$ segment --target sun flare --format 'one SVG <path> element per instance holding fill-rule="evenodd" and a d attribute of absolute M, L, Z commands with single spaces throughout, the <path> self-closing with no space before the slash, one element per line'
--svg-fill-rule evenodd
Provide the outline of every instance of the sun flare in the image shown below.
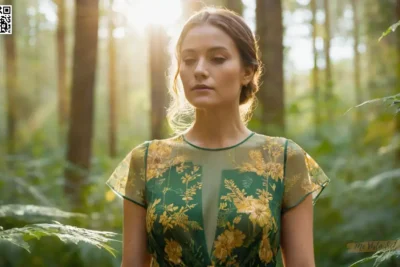
<path fill-rule="evenodd" d="M 147 26 L 151 24 L 155 24 L 162 25 L 166 27 L 172 26 L 178 22 L 181 16 L 182 10 L 181 4 L 181 0 L 136 0 L 134 1 L 130 0 L 121 1 L 115 8 L 120 12 L 124 13 L 128 20 L 128 24 L 140 31 L 145 30 Z"/>

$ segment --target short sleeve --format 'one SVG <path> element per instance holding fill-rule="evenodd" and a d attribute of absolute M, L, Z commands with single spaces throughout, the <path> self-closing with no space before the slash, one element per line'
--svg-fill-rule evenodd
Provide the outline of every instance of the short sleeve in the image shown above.
<path fill-rule="evenodd" d="M 141 206 L 146 207 L 145 197 L 146 169 L 146 161 L 148 145 L 148 142 L 144 142 L 131 150 L 120 163 L 116 167 L 111 175 L 106 182 L 106 183 L 116 194 Z"/>
<path fill-rule="evenodd" d="M 326 186 L 329 184 L 330 180 L 326 175 L 322 169 L 312 157 L 291 139 L 287 139 L 285 144 L 284 189 L 282 208 L 282 213 L 296 206 L 300 203 L 310 194 L 312 194 L 313 204 L 314 206 L 319 196 Z"/>

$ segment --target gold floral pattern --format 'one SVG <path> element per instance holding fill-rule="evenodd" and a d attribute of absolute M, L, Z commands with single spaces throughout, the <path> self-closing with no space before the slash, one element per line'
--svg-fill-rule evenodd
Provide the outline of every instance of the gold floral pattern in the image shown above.
<path fill-rule="evenodd" d="M 267 165 L 260 150 L 250 150 L 249 153 L 249 157 L 251 160 L 251 162 L 244 162 L 236 168 L 241 172 L 254 172 L 258 175 L 266 177 L 268 174 L 266 171 Z"/>
<path fill-rule="evenodd" d="M 165 239 L 166 246 L 165 247 L 165 251 L 167 260 L 175 264 L 179 264 L 183 261 L 181 260 L 182 254 L 182 248 L 180 244 L 174 240 L 171 240 Z"/>
<path fill-rule="evenodd" d="M 147 181 L 152 179 L 161 177 L 166 171 L 170 169 L 171 166 L 178 164 L 182 164 L 185 160 L 185 156 L 179 156 L 171 157 L 172 149 L 171 145 L 169 145 L 157 140 L 157 141 L 152 142 L 148 149 L 148 153 L 147 160 L 148 163 L 147 168 L 147 172 L 146 177 Z"/>
<path fill-rule="evenodd" d="M 281 138 L 271 137 L 267 137 L 266 140 L 265 144 L 262 146 L 265 151 L 266 149 L 271 157 L 272 157 L 273 161 L 276 161 L 284 152 L 284 148 L 283 143 L 284 145 L 284 140 Z"/>
<path fill-rule="evenodd" d="M 157 199 L 149 205 L 147 210 L 146 217 L 146 227 L 147 233 L 149 233 L 153 227 L 154 223 L 157 219 L 157 215 L 155 213 L 155 207 L 159 202 L 160 204 L 161 199 Z"/>
<path fill-rule="evenodd" d="M 273 258 L 274 254 L 271 248 L 270 242 L 266 231 L 266 228 L 264 228 L 263 232 L 263 236 L 259 250 L 259 254 L 258 252 L 260 258 L 263 263 L 270 263 Z"/>
<path fill-rule="evenodd" d="M 316 161 L 292 140 L 279 137 L 273 137 L 257 134 L 241 145 L 240 150 L 230 149 L 216 153 L 197 150 L 185 143 L 181 136 L 171 139 L 147 141 L 137 146 L 121 161 L 112 174 L 107 183 L 116 193 L 146 208 L 145 224 L 147 235 L 147 248 L 152 257 L 151 266 L 275 266 L 277 253 L 280 245 L 279 240 L 281 228 L 280 223 L 282 214 L 302 201 L 308 194 L 312 193 L 314 202 L 323 189 L 330 181 Z M 215 180 L 220 186 L 214 191 L 208 189 L 216 185 Z M 206 223 L 212 221 L 215 228 L 211 229 Z M 206 163 L 198 158 L 208 157 Z M 215 213 L 210 213 L 210 207 L 214 207 Z M 211 200 L 211 193 L 218 202 Z"/>
<path fill-rule="evenodd" d="M 283 179 L 284 171 L 284 167 L 282 163 L 268 162 L 266 167 L 268 175 L 273 179 L 276 181 L 281 180 Z"/>
<path fill-rule="evenodd" d="M 214 254 L 217 259 L 222 263 L 225 263 L 228 257 L 230 258 L 230 264 L 234 264 L 235 261 L 231 254 L 233 249 L 242 246 L 245 237 L 244 233 L 237 229 L 235 229 L 233 225 L 231 225 L 228 221 L 227 226 L 228 229 L 224 231 L 221 235 L 218 236 L 216 241 L 215 242 L 215 247 Z"/>

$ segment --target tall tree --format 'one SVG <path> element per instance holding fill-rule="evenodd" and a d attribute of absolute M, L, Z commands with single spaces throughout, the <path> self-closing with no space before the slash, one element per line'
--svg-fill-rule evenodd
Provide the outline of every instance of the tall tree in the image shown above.
<path fill-rule="evenodd" d="M 185 20 L 189 18 L 193 13 L 200 10 L 204 5 L 204 4 L 202 1 L 198 0 L 181 0 L 181 2 L 183 13 L 182 11 L 183 16 L 182 16 Z"/>
<path fill-rule="evenodd" d="M 108 67 L 109 89 L 109 127 L 108 131 L 109 135 L 109 153 L 111 157 L 115 157 L 117 153 L 116 141 L 117 123 L 117 115 L 116 113 L 117 109 L 116 104 L 117 96 L 116 73 L 116 47 L 115 40 L 113 36 L 113 33 L 115 29 L 115 13 L 112 8 L 113 0 L 111 0 L 110 5 L 108 17 L 109 29 L 109 40 L 108 48 L 109 62 Z"/>
<path fill-rule="evenodd" d="M 66 78 L 66 15 L 65 17 L 66 11 L 65 0 L 56 0 L 57 6 L 57 15 L 58 19 L 57 28 L 57 55 L 58 63 L 57 61 L 58 73 L 58 120 L 60 131 L 62 134 L 68 118 L 68 98 Z"/>
<path fill-rule="evenodd" d="M 330 0 L 324 0 L 325 18 L 324 29 L 325 27 L 324 43 L 325 61 L 326 65 L 325 70 L 325 99 L 326 103 L 328 103 L 326 111 L 328 116 L 326 117 L 330 120 L 332 120 L 333 111 L 332 106 L 331 100 L 333 95 L 333 82 L 331 66 L 331 57 L 330 53 L 331 41 L 332 37 L 331 36 L 331 27 L 330 4 Z"/>
<path fill-rule="evenodd" d="M 75 25 L 75 43 L 73 59 L 73 69 L 71 107 L 71 119 L 70 119 L 67 143 L 67 161 L 75 167 L 66 167 L 65 172 L 65 191 L 71 202 L 75 210 L 84 209 L 86 205 L 85 190 L 84 190 L 87 183 L 87 172 L 90 167 L 92 141 L 94 106 L 94 88 L 97 53 L 98 35 L 98 26 L 99 4 L 97 0 L 76 0 Z"/>
<path fill-rule="evenodd" d="M 267 127 L 267 131 L 272 133 L 283 134 L 285 129 L 284 120 L 284 87 L 283 64 L 283 33 L 282 10 L 282 4 L 280 0 L 273 0 L 269 1 L 261 0 L 256 0 L 256 32 L 259 38 L 259 44 L 261 51 L 261 59 L 265 66 L 265 72 L 262 78 L 262 82 L 260 90 L 260 100 L 262 108 L 262 113 L 261 122 Z"/>
<path fill-rule="evenodd" d="M 163 132 L 166 115 L 165 111 L 166 103 L 167 82 L 166 78 L 167 66 L 167 52 L 165 49 L 167 42 L 167 37 L 165 33 L 165 29 L 160 25 L 150 25 L 150 56 L 151 90 L 151 132 L 153 140 L 162 138 L 164 134 Z"/>
<path fill-rule="evenodd" d="M 397 33 L 396 38 L 397 55 L 396 74 L 397 80 L 395 88 L 395 92 L 399 93 L 400 91 L 400 34 Z M 396 114 L 396 121 L 395 134 L 397 134 L 399 138 L 400 136 L 400 112 Z M 400 21 L 400 0 L 397 0 L 396 3 L 396 9 L 395 7 L 396 13 L 397 21 Z M 396 150 L 396 156 L 395 154 L 396 159 L 395 162 L 397 162 L 397 166 L 400 167 L 400 147 L 398 146 Z"/>
<path fill-rule="evenodd" d="M 360 54 L 358 49 L 359 43 L 359 27 L 360 21 L 359 23 L 358 6 L 358 0 L 351 0 L 352 7 L 353 11 L 353 36 L 354 42 L 353 46 L 354 56 L 354 80 L 355 96 L 357 104 L 360 104 L 362 100 L 361 82 L 360 73 Z M 354 112 L 356 112 L 356 118 L 359 119 L 361 115 L 358 109 Z"/>
<path fill-rule="evenodd" d="M 225 6 L 229 9 L 234 11 L 240 15 L 242 16 L 243 15 L 243 11 L 244 7 L 242 0 L 226 0 L 226 2 Z"/>
<path fill-rule="evenodd" d="M 375 36 L 370 32 L 372 31 L 371 26 L 373 22 L 369 19 L 377 16 L 376 7 L 376 3 L 370 0 L 365 4 L 363 15 L 363 19 L 366 23 L 367 32 L 366 37 L 366 46 L 367 68 L 366 76 L 367 82 L 368 95 L 368 99 L 376 98 L 376 94 L 374 93 L 375 81 L 377 69 L 375 61 L 377 57 L 376 52 L 379 48 L 377 48 L 377 42 Z"/>
<path fill-rule="evenodd" d="M 17 113 L 17 94 L 18 90 L 17 83 L 17 57 L 16 52 L 15 29 L 15 23 L 14 20 L 12 25 L 14 33 L 9 35 L 4 35 L 6 68 L 6 84 L 7 106 L 7 151 L 10 155 L 16 152 L 16 135 Z M 13 0 L 6 0 L 4 4 L 13 6 Z M 15 10 L 12 11 L 15 13 Z"/>
<path fill-rule="evenodd" d="M 312 83 L 313 93 L 314 111 L 315 135 L 318 136 L 319 127 L 321 123 L 320 103 L 319 99 L 320 93 L 319 79 L 318 56 L 318 52 L 316 43 L 317 35 L 317 19 L 316 21 L 317 5 L 316 0 L 310 0 L 310 4 L 312 15 L 311 21 L 312 33 L 313 60 Z"/>

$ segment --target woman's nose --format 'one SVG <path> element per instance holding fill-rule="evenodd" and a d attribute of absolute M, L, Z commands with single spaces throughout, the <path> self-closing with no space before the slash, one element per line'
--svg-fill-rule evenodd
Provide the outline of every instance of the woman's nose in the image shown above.
<path fill-rule="evenodd" d="M 203 59 L 199 59 L 197 63 L 196 68 L 195 67 L 194 73 L 197 79 L 198 78 L 202 77 L 206 77 L 208 76 L 207 65 L 205 60 Z"/>

